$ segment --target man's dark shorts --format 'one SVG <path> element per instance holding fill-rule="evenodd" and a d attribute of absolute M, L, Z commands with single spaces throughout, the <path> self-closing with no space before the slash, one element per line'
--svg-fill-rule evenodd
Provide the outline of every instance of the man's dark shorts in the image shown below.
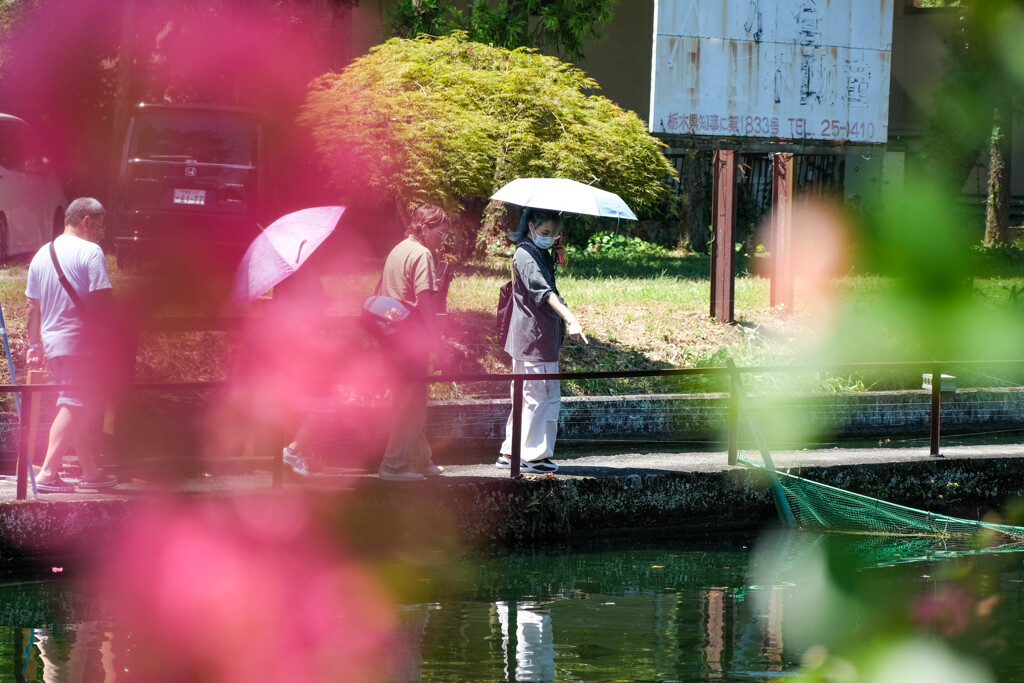
<path fill-rule="evenodd" d="M 96 407 L 99 395 L 100 365 L 94 356 L 60 356 L 49 359 L 55 384 L 72 384 L 77 386 L 60 391 L 56 404 L 77 407 L 87 406 Z"/>

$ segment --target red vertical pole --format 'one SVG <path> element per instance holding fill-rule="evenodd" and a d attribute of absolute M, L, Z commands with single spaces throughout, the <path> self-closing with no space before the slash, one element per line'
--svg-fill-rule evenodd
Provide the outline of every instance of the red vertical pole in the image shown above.
<path fill-rule="evenodd" d="M 31 426 L 36 418 L 34 413 L 35 403 L 32 399 L 36 397 L 34 393 L 27 396 L 28 400 L 23 400 L 19 426 L 18 450 L 16 464 L 16 500 L 23 500 L 27 499 L 28 483 L 30 475 L 29 470 L 32 466 L 30 451 L 30 438 L 34 437 L 35 431 Z"/>
<path fill-rule="evenodd" d="M 942 457 L 940 450 L 941 406 L 941 380 L 942 376 L 940 366 L 936 365 L 931 376 L 932 385 L 930 423 L 930 455 L 934 457 Z"/>
<path fill-rule="evenodd" d="M 740 416 L 740 399 L 739 394 L 740 388 L 737 380 L 738 374 L 734 372 L 730 374 L 730 387 L 727 442 L 728 454 L 728 465 L 736 465 L 738 461 Z"/>
<path fill-rule="evenodd" d="M 792 211 L 793 175 L 794 163 L 792 154 L 775 153 L 773 157 L 773 191 L 770 284 L 770 305 L 774 307 L 780 305 L 784 306 L 787 315 L 793 311 L 792 232 Z"/>
<path fill-rule="evenodd" d="M 513 381 L 512 400 L 512 439 L 510 459 L 510 470 L 511 478 L 518 478 L 521 460 L 522 420 L 524 381 L 521 377 L 515 377 Z"/>
<path fill-rule="evenodd" d="M 734 265 L 733 230 L 735 215 L 734 193 L 736 164 L 736 152 L 732 150 L 716 150 L 714 154 L 713 169 L 713 182 L 714 208 L 712 218 L 713 239 L 711 259 L 711 290 L 710 315 L 720 322 L 734 322 Z"/>

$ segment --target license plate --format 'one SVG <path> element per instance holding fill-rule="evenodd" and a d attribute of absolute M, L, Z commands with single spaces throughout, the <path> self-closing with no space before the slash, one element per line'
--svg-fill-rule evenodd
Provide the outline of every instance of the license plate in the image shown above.
<path fill-rule="evenodd" d="M 205 205 L 206 190 L 188 189 L 174 189 L 173 198 L 173 204 L 199 205 Z"/>

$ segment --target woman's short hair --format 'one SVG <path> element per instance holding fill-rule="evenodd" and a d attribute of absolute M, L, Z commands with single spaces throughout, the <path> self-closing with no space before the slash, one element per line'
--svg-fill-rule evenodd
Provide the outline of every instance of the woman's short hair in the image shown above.
<path fill-rule="evenodd" d="M 554 221 L 557 225 L 561 226 L 561 213 L 556 211 L 529 207 L 523 210 L 518 228 L 512 231 L 507 235 L 510 242 L 516 243 L 523 239 L 528 235 L 530 222 L 538 225 L 550 220 Z"/>
<path fill-rule="evenodd" d="M 421 204 L 414 209 L 410 217 L 407 232 L 408 235 L 421 242 L 426 233 L 444 223 L 450 224 L 450 219 L 448 214 L 441 208 L 437 206 L 428 204 Z"/>

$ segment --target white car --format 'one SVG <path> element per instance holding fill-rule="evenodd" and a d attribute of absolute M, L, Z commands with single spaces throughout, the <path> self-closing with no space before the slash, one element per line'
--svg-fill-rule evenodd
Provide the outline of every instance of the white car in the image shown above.
<path fill-rule="evenodd" d="M 67 203 L 62 187 L 48 159 L 43 156 L 38 138 L 26 122 L 19 118 L 0 113 L 0 263 L 6 262 L 11 256 L 34 252 L 63 231 L 64 213 Z"/>

